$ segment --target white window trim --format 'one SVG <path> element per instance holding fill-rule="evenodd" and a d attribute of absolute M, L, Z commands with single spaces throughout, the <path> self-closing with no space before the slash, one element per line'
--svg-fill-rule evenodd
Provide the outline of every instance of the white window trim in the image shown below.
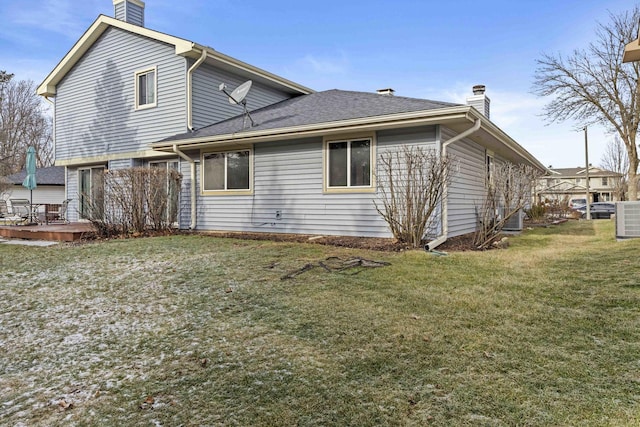
<path fill-rule="evenodd" d="M 228 149 L 201 151 L 200 158 L 200 169 L 201 195 L 227 196 L 234 195 L 252 195 L 253 193 L 254 156 L 254 150 L 250 147 L 236 147 Z M 243 151 L 249 151 L 249 189 L 233 189 L 211 190 L 207 190 L 204 188 L 205 176 L 205 155 L 210 154 L 224 154 L 229 153 L 239 152 Z M 227 186 L 227 156 L 225 156 L 225 169 L 224 173 L 225 187 Z"/>
<path fill-rule="evenodd" d="M 337 137 L 323 138 L 323 193 L 347 193 L 376 192 L 375 180 L 376 162 L 375 163 L 377 142 L 374 134 L 357 134 L 353 135 L 346 135 Z M 350 186 L 350 166 L 351 158 L 347 154 L 347 186 L 329 186 L 329 144 L 334 143 L 358 141 L 361 140 L 368 140 L 371 142 L 370 155 L 370 184 L 367 186 Z M 350 144 L 348 144 L 348 153 L 350 153 Z"/>
<path fill-rule="evenodd" d="M 134 89 L 135 109 L 140 110 L 157 107 L 158 94 L 157 85 L 158 79 L 157 66 L 151 67 L 136 71 L 134 74 Z M 139 81 L 139 76 L 150 72 L 154 72 L 154 103 L 145 104 L 139 105 L 139 93 L 138 89 Z"/>
<path fill-rule="evenodd" d="M 488 186 L 494 183 L 495 167 L 495 156 L 494 152 L 490 150 L 486 150 L 485 161 L 485 181 Z M 555 179 L 554 182 L 555 185 Z"/>
<path fill-rule="evenodd" d="M 103 174 L 107 173 L 108 171 L 107 165 L 95 165 L 93 166 L 86 166 L 80 167 L 76 170 L 77 178 L 77 188 L 79 197 L 78 198 L 78 220 L 81 222 L 89 222 L 89 219 L 82 216 L 82 200 L 84 196 L 81 193 L 81 176 L 83 171 L 89 171 L 89 182 L 91 187 L 89 191 L 91 193 L 93 193 L 93 176 L 94 170 L 102 170 Z M 91 194 L 87 196 L 91 197 Z"/>

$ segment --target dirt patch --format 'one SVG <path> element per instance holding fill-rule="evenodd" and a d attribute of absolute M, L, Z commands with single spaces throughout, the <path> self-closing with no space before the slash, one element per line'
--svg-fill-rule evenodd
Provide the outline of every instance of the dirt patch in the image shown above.
<path fill-rule="evenodd" d="M 440 251 L 451 252 L 466 251 L 477 250 L 473 243 L 474 237 L 474 233 L 467 234 L 449 238 L 442 244 L 434 250 Z"/>
<path fill-rule="evenodd" d="M 207 232 L 206 234 L 218 237 L 222 237 L 253 240 L 264 240 L 284 242 L 310 243 L 369 250 L 393 252 L 398 252 L 412 249 L 407 245 L 402 243 L 392 238 L 376 238 L 341 236 L 327 236 L 269 233 L 216 232 Z M 477 250 L 473 244 L 474 233 L 463 235 L 450 238 L 435 250 L 442 251 L 453 252 Z"/>
<path fill-rule="evenodd" d="M 390 238 L 376 238 L 341 236 L 324 236 L 275 233 L 258 233 L 236 232 L 206 232 L 205 234 L 217 237 L 222 237 L 253 240 L 263 240 L 283 242 L 311 243 L 359 249 L 396 252 L 411 249 L 405 244 L 401 243 L 394 239 Z"/>

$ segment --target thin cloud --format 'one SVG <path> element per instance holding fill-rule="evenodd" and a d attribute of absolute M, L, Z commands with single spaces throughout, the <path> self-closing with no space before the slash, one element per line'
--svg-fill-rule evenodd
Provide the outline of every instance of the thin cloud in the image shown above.
<path fill-rule="evenodd" d="M 98 5 L 98 1 L 85 1 L 81 2 L 69 0 L 42 0 L 32 7 L 27 7 L 23 4 L 17 5 L 21 7 L 11 7 L 6 12 L 9 19 L 8 27 L 30 27 L 48 31 L 58 34 L 70 39 L 77 39 L 83 32 L 91 21 L 91 15 L 95 15 L 95 11 L 101 9 Z M 7 34 L 8 30 L 3 33 Z"/>
<path fill-rule="evenodd" d="M 301 67 L 306 68 L 315 73 L 322 74 L 344 74 L 348 72 L 349 68 L 349 61 L 345 52 L 341 51 L 337 57 L 319 57 L 309 54 L 299 61 L 298 62 Z"/>

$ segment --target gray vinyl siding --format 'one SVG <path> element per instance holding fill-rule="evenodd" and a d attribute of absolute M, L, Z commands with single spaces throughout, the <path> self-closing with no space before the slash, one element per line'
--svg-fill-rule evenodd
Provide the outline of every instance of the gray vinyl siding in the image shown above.
<path fill-rule="evenodd" d="M 56 160 L 60 160 L 99 155 L 147 150 L 149 144 L 186 130 L 186 59 L 176 55 L 173 46 L 112 27 L 108 29 L 57 86 L 56 105 Z M 135 110 L 135 72 L 157 66 L 157 107 Z"/>
<path fill-rule="evenodd" d="M 110 160 L 108 163 L 108 169 L 113 170 L 129 168 L 134 166 L 132 159 L 120 159 L 116 160 Z"/>
<path fill-rule="evenodd" d="M 192 84 L 193 122 L 194 129 L 198 129 L 243 113 L 242 106 L 230 104 L 226 95 L 219 90 L 220 83 L 226 83 L 228 93 L 248 79 L 233 74 L 207 64 L 203 64 L 194 71 Z M 246 98 L 248 111 L 251 111 L 288 99 L 290 95 L 254 81 Z"/>
<path fill-rule="evenodd" d="M 125 11 L 125 2 L 124 2 L 114 5 L 114 17 L 119 20 L 125 21 L 126 12 Z"/>
<path fill-rule="evenodd" d="M 124 2 L 115 5 L 114 12 L 114 18 L 131 23 L 140 26 L 144 26 L 144 9 L 141 7 L 131 2 L 125 0 Z"/>
<path fill-rule="evenodd" d="M 447 154 L 454 156 L 457 166 L 457 171 L 454 175 L 448 189 L 447 205 L 448 235 L 450 237 L 475 232 L 477 222 L 476 209 L 480 209 L 486 193 L 485 184 L 486 167 L 485 162 L 486 150 L 469 139 L 464 139 L 447 146 Z M 441 135 L 442 141 L 446 141 L 456 134 L 449 129 L 441 126 Z"/>
<path fill-rule="evenodd" d="M 67 217 L 69 221 L 74 222 L 78 221 L 79 217 L 78 210 L 79 191 L 78 184 L 78 169 L 69 167 L 65 169 L 67 174 L 66 178 L 67 182 L 66 189 L 66 198 L 73 199 L 69 202 L 67 210 Z"/>
<path fill-rule="evenodd" d="M 132 3 L 128 3 L 127 8 L 127 19 L 126 17 L 127 22 L 140 26 L 144 26 L 144 9 Z"/>
<path fill-rule="evenodd" d="M 374 200 L 378 197 L 376 193 L 347 193 L 339 194 L 323 193 L 323 170 L 322 137 L 301 140 L 265 143 L 254 145 L 254 195 L 243 196 L 215 196 L 198 194 L 198 214 L 197 229 L 204 230 L 297 233 L 304 234 L 344 235 L 378 237 L 391 237 L 387 224 L 375 209 Z M 377 136 L 377 155 L 389 150 L 397 150 L 400 144 L 421 144 L 427 146 L 436 146 L 435 127 L 379 132 Z M 182 208 L 188 210 L 188 189 L 183 183 L 182 196 Z M 187 218 L 182 213 L 180 225 Z M 199 163 L 197 180 L 201 179 Z M 275 218 L 278 210 L 281 214 L 281 219 Z M 184 175 L 188 175 L 188 170 L 183 170 Z"/>

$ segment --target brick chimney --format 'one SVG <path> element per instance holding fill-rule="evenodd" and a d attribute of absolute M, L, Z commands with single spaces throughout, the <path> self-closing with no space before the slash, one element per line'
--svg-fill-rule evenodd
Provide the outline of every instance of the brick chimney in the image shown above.
<path fill-rule="evenodd" d="M 490 99 L 486 96 L 485 91 L 485 85 L 474 85 L 473 88 L 473 96 L 468 97 L 466 100 L 467 104 L 475 108 L 488 119 L 490 118 Z"/>
<path fill-rule="evenodd" d="M 114 18 L 139 26 L 144 26 L 144 15 L 145 3 L 141 0 L 113 0 L 114 10 Z"/>

